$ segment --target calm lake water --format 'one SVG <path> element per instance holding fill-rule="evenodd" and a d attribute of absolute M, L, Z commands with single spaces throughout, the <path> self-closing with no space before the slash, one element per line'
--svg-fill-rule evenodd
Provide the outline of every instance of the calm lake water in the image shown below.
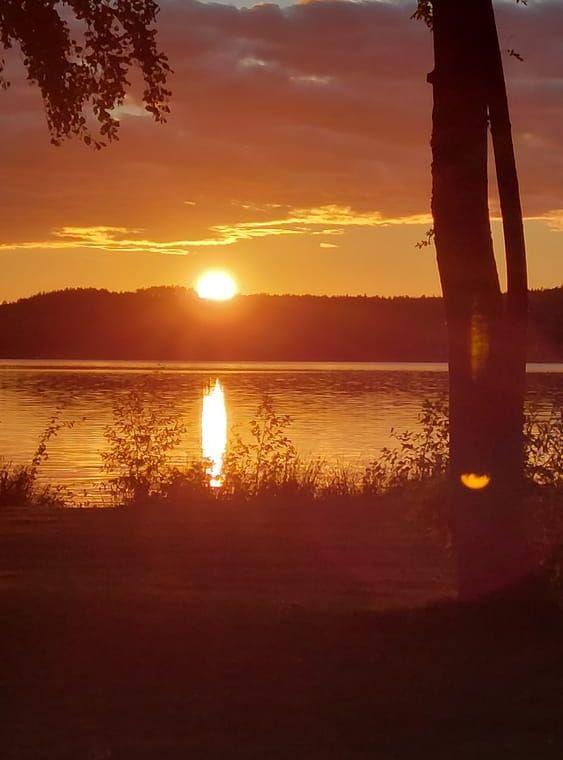
<path fill-rule="evenodd" d="M 90 502 L 99 500 L 99 484 L 102 477 L 100 453 L 105 447 L 104 429 L 112 420 L 112 407 L 114 400 L 158 370 L 161 403 L 165 407 L 178 409 L 187 425 L 187 432 L 175 456 L 179 463 L 202 455 L 202 412 L 205 395 L 218 379 L 223 390 L 229 439 L 234 428 L 243 435 L 265 391 L 273 398 L 276 410 L 293 418 L 290 434 L 301 455 L 359 468 L 374 458 L 382 447 L 393 444 L 391 429 L 398 431 L 417 428 L 417 417 L 425 400 L 445 400 L 447 392 L 446 365 L 435 364 L 218 363 L 214 364 L 62 361 L 0 361 L 0 456 L 17 464 L 28 462 L 49 419 L 60 409 L 61 420 L 76 421 L 72 429 L 62 429 L 49 446 L 49 457 L 42 468 L 41 478 L 70 487 L 81 501 L 85 492 Z M 563 402 L 563 364 L 530 365 L 528 369 L 528 405 L 542 415 Z"/>

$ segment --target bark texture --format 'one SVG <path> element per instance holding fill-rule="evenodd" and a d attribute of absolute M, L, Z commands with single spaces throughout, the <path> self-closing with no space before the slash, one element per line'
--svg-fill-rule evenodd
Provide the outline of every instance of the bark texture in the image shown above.
<path fill-rule="evenodd" d="M 520 203 L 503 72 L 491 0 L 474 0 L 470 5 L 454 0 L 437 0 L 433 6 L 435 70 L 429 77 L 434 87 L 433 136 L 433 209 L 438 264 L 445 303 L 449 337 L 451 484 L 454 536 L 457 549 L 460 597 L 475 598 L 513 583 L 529 569 L 522 516 L 524 352 L 524 332 L 527 292 Z M 489 114 L 492 124 L 510 270 L 508 301 L 503 301 L 494 255 L 489 215 L 487 150 Z"/>

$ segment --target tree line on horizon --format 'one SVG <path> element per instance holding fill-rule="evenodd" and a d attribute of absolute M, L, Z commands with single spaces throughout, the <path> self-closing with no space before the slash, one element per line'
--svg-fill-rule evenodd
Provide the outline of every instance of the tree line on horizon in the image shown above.
<path fill-rule="evenodd" d="M 134 292 L 115 292 L 93 289 L 70 289 L 40 294 L 0 305 L 0 356 L 6 360 L 22 358 L 241 361 L 446 361 L 448 357 L 444 305 L 440 297 L 399 297 L 262 295 L 239 296 L 228 302 L 202 301 L 193 291 L 180 287 L 154 287 Z M 530 292 L 530 321 L 527 361 L 563 361 L 563 287 Z"/>

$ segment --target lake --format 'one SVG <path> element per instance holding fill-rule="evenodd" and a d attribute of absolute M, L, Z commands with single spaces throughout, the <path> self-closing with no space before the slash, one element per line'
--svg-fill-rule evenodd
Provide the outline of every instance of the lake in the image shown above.
<path fill-rule="evenodd" d="M 178 464 L 202 455 L 202 413 L 205 397 L 219 379 L 226 417 L 227 445 L 235 430 L 244 435 L 264 392 L 272 397 L 277 413 L 291 415 L 290 436 L 303 458 L 324 458 L 328 463 L 360 468 L 376 457 L 381 447 L 393 445 L 392 428 L 399 432 L 417 427 L 417 417 L 425 400 L 446 400 L 447 390 L 446 364 L 400 363 L 164 363 L 137 362 L 0 360 L 0 456 L 15 463 L 29 462 L 40 436 L 55 413 L 64 421 L 74 421 L 73 427 L 61 429 L 49 445 L 49 457 L 41 468 L 41 479 L 73 489 L 79 500 L 100 501 L 99 485 L 102 477 L 100 452 L 105 448 L 104 428 L 111 423 L 113 402 L 147 377 L 158 371 L 159 399 L 164 408 L 178 410 L 188 429 L 174 458 Z M 543 416 L 563 401 L 563 363 L 528 366 L 528 407 Z"/>

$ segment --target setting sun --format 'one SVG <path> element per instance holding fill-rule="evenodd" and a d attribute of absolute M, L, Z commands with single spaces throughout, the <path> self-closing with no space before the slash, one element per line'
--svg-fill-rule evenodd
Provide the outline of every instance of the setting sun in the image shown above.
<path fill-rule="evenodd" d="M 229 300 L 235 296 L 238 290 L 237 285 L 233 277 L 227 272 L 223 270 L 212 270 L 206 272 L 200 276 L 196 284 L 196 292 L 200 298 L 221 301 Z"/>

